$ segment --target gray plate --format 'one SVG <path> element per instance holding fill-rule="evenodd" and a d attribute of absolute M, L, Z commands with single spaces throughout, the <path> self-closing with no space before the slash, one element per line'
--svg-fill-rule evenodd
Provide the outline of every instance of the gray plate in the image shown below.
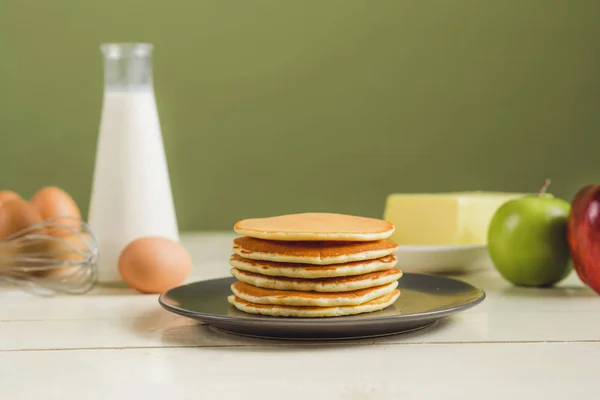
<path fill-rule="evenodd" d="M 399 281 L 400 296 L 394 304 L 383 310 L 376 312 L 351 316 L 324 318 L 305 318 L 273 317 L 250 314 L 238 310 L 228 303 L 227 296 L 231 294 L 230 286 L 236 279 L 226 278 L 202 281 L 176 287 L 162 294 L 159 298 L 159 303 L 167 310 L 191 318 L 199 320 L 219 330 L 241 335 L 270 338 L 304 340 L 348 339 L 381 336 L 416 330 L 430 325 L 442 318 L 477 305 L 486 297 L 484 291 L 461 281 L 441 276 L 410 273 L 405 273 Z"/>

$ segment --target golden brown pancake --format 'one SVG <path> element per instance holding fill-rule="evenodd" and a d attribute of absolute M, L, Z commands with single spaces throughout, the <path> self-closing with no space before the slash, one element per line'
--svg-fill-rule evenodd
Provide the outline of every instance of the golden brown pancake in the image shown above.
<path fill-rule="evenodd" d="M 400 290 L 396 290 L 377 298 L 362 304 L 350 306 L 320 307 L 287 306 L 283 305 L 269 305 L 252 303 L 232 295 L 228 297 L 228 302 L 241 311 L 249 313 L 280 317 L 299 317 L 303 318 L 312 317 L 336 317 L 373 312 L 382 310 L 390 306 L 397 300 L 400 295 Z"/>
<path fill-rule="evenodd" d="M 393 254 L 397 251 L 399 246 L 387 240 L 380 240 L 368 242 L 320 242 L 316 241 L 302 242 L 291 242 L 266 240 L 247 237 L 234 238 L 233 251 L 241 257 L 251 259 L 278 262 L 320 265 L 338 264 L 379 258 Z"/>
<path fill-rule="evenodd" d="M 391 236 L 395 229 L 394 225 L 384 220 L 343 214 L 327 213 L 299 213 L 263 218 L 245 219 L 237 222 L 234 226 L 234 230 L 239 234 L 251 237 L 270 240 L 293 241 L 369 241 L 385 239 Z"/>
<path fill-rule="evenodd" d="M 263 275 L 281 277 L 300 278 L 309 279 L 339 277 L 358 275 L 391 269 L 397 264 L 397 258 L 393 255 L 387 256 L 372 260 L 359 261 L 341 264 L 321 265 L 315 265 L 292 263 L 283 263 L 248 259 L 233 253 L 230 259 L 229 264 L 237 269 Z"/>
<path fill-rule="evenodd" d="M 279 290 L 290 291 L 343 292 L 351 291 L 384 285 L 401 278 L 402 272 L 398 269 L 394 268 L 383 271 L 346 277 L 311 279 L 306 279 L 266 276 L 233 268 L 230 273 L 240 281 L 256 287 Z"/>
<path fill-rule="evenodd" d="M 252 303 L 263 304 L 274 304 L 296 306 L 315 306 L 322 307 L 346 305 L 357 305 L 367 302 L 391 292 L 398 286 L 398 281 L 394 281 L 387 284 L 375 287 L 345 292 L 336 292 L 328 293 L 316 292 L 288 291 L 260 288 L 248 284 L 243 282 L 237 281 L 230 286 L 235 296 Z"/>

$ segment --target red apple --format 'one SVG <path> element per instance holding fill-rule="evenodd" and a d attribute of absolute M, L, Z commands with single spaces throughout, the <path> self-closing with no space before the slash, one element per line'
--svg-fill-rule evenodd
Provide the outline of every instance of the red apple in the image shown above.
<path fill-rule="evenodd" d="M 567 229 L 567 236 L 574 268 L 582 281 L 597 293 L 600 294 L 600 185 L 595 184 L 583 187 L 574 197 L 571 204 L 571 210 L 568 218 Z"/>

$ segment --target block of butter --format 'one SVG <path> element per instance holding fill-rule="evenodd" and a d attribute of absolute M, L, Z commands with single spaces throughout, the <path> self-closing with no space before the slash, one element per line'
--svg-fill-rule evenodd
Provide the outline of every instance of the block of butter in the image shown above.
<path fill-rule="evenodd" d="M 486 244 L 488 227 L 491 219 L 496 210 L 508 200 L 524 196 L 526 193 L 509 193 L 476 191 L 474 192 L 426 193 L 418 194 L 392 194 L 388 196 L 385 207 L 384 219 L 394 224 L 396 229 L 390 240 L 399 245 L 434 245 L 432 246 Z"/>

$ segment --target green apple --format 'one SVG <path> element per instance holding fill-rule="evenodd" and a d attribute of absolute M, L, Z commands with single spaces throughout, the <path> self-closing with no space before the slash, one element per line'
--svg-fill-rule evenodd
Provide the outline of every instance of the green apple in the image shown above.
<path fill-rule="evenodd" d="M 488 249 L 490 257 L 495 267 L 504 278 L 516 285 L 523 286 L 552 286 L 568 276 L 572 269 L 567 238 L 567 221 L 570 210 L 570 203 L 546 193 L 547 182 L 539 193 L 526 196 L 506 202 L 496 211 L 491 220 L 488 232 Z"/>

